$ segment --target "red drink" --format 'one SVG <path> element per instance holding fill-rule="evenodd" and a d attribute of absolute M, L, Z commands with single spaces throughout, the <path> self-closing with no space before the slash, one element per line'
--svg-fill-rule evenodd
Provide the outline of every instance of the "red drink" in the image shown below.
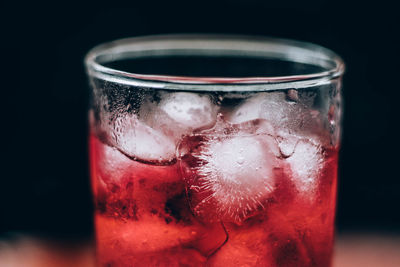
<path fill-rule="evenodd" d="M 95 203 L 96 248 L 98 266 L 107 267 L 182 267 L 186 266 L 227 267 L 331 267 L 334 230 L 341 101 L 340 88 L 344 65 L 341 59 L 331 51 L 315 45 L 288 40 L 190 35 L 186 36 L 164 36 L 124 39 L 96 47 L 86 57 L 87 70 L 92 88 L 90 118 L 91 124 L 90 149 L 92 186 Z"/>
<path fill-rule="evenodd" d="M 337 149 L 313 144 L 308 138 L 300 138 L 293 143 L 282 143 L 280 138 L 264 132 L 271 128 L 262 119 L 238 124 L 231 124 L 220 119 L 213 128 L 188 135 L 179 143 L 178 159 L 162 164 L 155 162 L 142 162 L 130 158 L 116 148 L 106 144 L 93 134 L 90 139 L 92 182 L 96 205 L 95 215 L 98 261 L 100 266 L 295 266 L 330 266 L 333 241 L 337 166 Z M 311 166 L 301 166 L 304 162 Z"/>

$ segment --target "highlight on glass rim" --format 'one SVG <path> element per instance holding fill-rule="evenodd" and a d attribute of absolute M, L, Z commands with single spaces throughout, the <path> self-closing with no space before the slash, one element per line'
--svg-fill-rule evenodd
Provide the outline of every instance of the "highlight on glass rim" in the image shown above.
<path fill-rule="evenodd" d="M 219 35 L 166 35 L 123 39 L 98 46 L 89 52 L 85 61 L 91 88 L 90 123 L 90 157 L 92 189 L 95 205 L 96 253 L 97 266 L 266 266 L 271 267 L 308 266 L 331 267 L 334 231 L 338 156 L 340 144 L 341 106 L 341 81 L 345 66 L 340 57 L 328 49 L 312 44 L 297 41 L 268 38 Z"/>

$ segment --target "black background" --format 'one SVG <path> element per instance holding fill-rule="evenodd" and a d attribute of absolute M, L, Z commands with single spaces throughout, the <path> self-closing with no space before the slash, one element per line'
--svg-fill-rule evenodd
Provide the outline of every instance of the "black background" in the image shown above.
<path fill-rule="evenodd" d="M 347 65 L 344 83 L 345 110 L 340 168 L 340 179 L 337 224 L 338 231 L 374 231 L 387 232 L 400 231 L 400 178 L 397 170 L 400 165 L 398 154 L 399 138 L 398 132 L 400 91 L 399 84 L 399 17 L 393 7 L 380 3 L 369 6 L 329 1 L 320 1 L 277 4 L 266 1 L 232 1 L 131 2 L 129 6 L 113 6 L 104 3 L 64 4 L 58 2 L 28 6 L 22 3 L 11 6 L 2 4 L 1 60 L 1 124 L 2 140 L 1 144 L 0 219 L 0 234 L 15 232 L 37 233 L 63 237 L 90 237 L 92 233 L 92 214 L 87 163 L 87 115 L 88 89 L 82 58 L 91 47 L 105 41 L 131 36 L 166 33 L 228 33 L 272 36 L 310 41 L 330 48 L 342 56 Z"/>

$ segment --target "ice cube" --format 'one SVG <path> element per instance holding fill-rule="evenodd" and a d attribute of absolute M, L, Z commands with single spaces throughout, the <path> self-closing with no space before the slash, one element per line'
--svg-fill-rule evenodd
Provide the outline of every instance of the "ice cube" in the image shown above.
<path fill-rule="evenodd" d="M 240 105 L 228 116 L 228 120 L 234 123 L 240 123 L 252 120 L 261 118 L 265 119 L 270 122 L 274 126 L 280 126 L 288 121 L 288 112 L 292 109 L 291 104 L 286 101 L 286 97 L 284 92 L 270 92 L 268 93 L 259 93 L 247 99 Z"/>
<path fill-rule="evenodd" d="M 194 247 L 203 255 L 207 257 L 213 254 L 225 244 L 228 239 L 228 236 L 225 229 L 221 223 L 215 223 L 211 224 L 205 224 L 200 233 L 196 233 L 198 237 L 194 242 L 189 245 Z"/>
<path fill-rule="evenodd" d="M 276 139 L 278 143 L 279 149 L 282 156 L 282 157 L 286 158 L 291 156 L 294 152 L 296 146 L 299 141 L 299 137 L 294 135 L 288 134 L 287 132 L 283 131 L 278 131 L 276 135 Z"/>
<path fill-rule="evenodd" d="M 115 184 L 119 184 L 123 177 L 127 176 L 127 170 L 130 170 L 133 161 L 128 158 L 115 148 L 111 146 L 105 144 L 95 137 L 91 137 L 91 167 L 92 175 L 93 179 L 98 181 L 101 186 L 104 182 L 106 185 Z"/>
<path fill-rule="evenodd" d="M 242 226 L 238 226 L 226 224 L 226 227 L 229 234 L 229 238 L 225 245 L 220 248 L 214 255 L 210 257 L 208 266 L 218 267 L 235 266 L 274 266 L 274 258 L 271 252 L 271 245 L 269 242 L 268 238 L 271 233 L 268 230 L 268 225 L 258 223 L 257 224 L 251 225 L 247 224 Z"/>
<path fill-rule="evenodd" d="M 323 156 L 321 146 L 314 142 L 310 140 L 302 138 L 304 139 L 299 139 L 295 146 L 293 153 L 286 159 L 290 166 L 292 174 L 292 179 L 300 196 L 312 199 L 314 198 L 317 190 L 318 184 L 318 178 L 321 171 L 323 167 Z"/>
<path fill-rule="evenodd" d="M 216 119 L 217 112 L 216 105 L 214 105 L 208 95 L 201 95 L 193 93 L 183 92 L 179 92 L 175 93 L 166 93 L 162 99 L 159 104 L 159 108 L 167 114 L 171 118 L 177 123 L 189 129 L 198 129 L 211 126 L 215 123 Z"/>
<path fill-rule="evenodd" d="M 198 134 L 190 137 L 182 143 L 180 150 L 184 156 L 181 155 L 182 172 L 191 196 L 191 206 L 195 214 L 206 221 L 227 221 L 239 223 L 251 216 L 264 207 L 264 203 L 274 190 L 275 182 L 273 169 L 277 164 L 276 152 L 277 146 L 273 138 L 267 135 L 252 135 L 242 129 L 238 131 L 233 131 L 230 126 L 224 129 L 226 134 L 221 136 L 215 128 L 204 135 Z"/>
<path fill-rule="evenodd" d="M 180 92 L 174 93 L 170 92 L 168 93 L 161 93 L 160 96 L 161 100 L 159 102 L 152 100 L 144 101 L 139 114 L 141 119 L 148 125 L 161 132 L 165 135 L 173 139 L 174 143 L 177 145 L 183 136 L 189 134 L 196 129 L 201 129 L 210 128 L 215 124 L 217 116 L 217 106 L 212 103 L 211 98 L 207 95 L 202 96 L 194 93 Z"/>
<path fill-rule="evenodd" d="M 132 114 L 126 114 L 125 116 L 119 117 L 114 121 L 113 136 L 114 146 L 124 154 L 133 159 L 148 162 L 159 163 L 172 162 L 175 156 L 175 140 L 169 137 L 162 132 L 154 129 L 138 119 L 136 115 Z"/>
<path fill-rule="evenodd" d="M 240 123 L 257 119 L 264 119 L 272 125 L 276 132 L 281 132 L 288 134 L 293 134 L 322 139 L 327 139 L 328 132 L 324 128 L 323 124 L 320 117 L 320 112 L 312 107 L 315 95 L 310 96 L 304 93 L 302 94 L 293 89 L 291 89 L 286 92 L 282 91 L 278 92 L 266 92 L 258 93 L 247 99 L 246 99 L 229 114 L 227 116 L 227 120 L 233 123 Z"/>

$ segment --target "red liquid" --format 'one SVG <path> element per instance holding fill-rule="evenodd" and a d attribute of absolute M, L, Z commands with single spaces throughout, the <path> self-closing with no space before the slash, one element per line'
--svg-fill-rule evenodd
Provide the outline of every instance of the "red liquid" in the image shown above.
<path fill-rule="evenodd" d="M 198 164 L 198 160 L 191 153 L 195 154 L 199 140 L 188 138 L 184 144 L 190 147 L 188 154 L 176 162 L 166 166 L 160 166 L 141 163 L 128 158 L 116 149 L 104 144 L 93 135 L 90 140 L 92 183 L 96 206 L 95 217 L 97 256 L 99 266 L 217 266 L 225 267 L 236 266 L 297 266 L 330 266 L 333 242 L 337 167 L 337 150 L 324 149 L 321 167 L 318 171 L 318 181 L 312 192 L 300 194 L 292 179 L 292 174 L 286 159 L 282 157 L 280 167 L 273 170 L 274 180 L 274 189 L 265 197 L 261 197 L 248 208 L 242 207 L 232 211 L 228 209 L 220 210 L 217 201 L 202 201 L 210 195 L 196 190 L 197 186 L 201 186 L 201 182 L 191 181 L 200 175 L 194 165 Z"/>

